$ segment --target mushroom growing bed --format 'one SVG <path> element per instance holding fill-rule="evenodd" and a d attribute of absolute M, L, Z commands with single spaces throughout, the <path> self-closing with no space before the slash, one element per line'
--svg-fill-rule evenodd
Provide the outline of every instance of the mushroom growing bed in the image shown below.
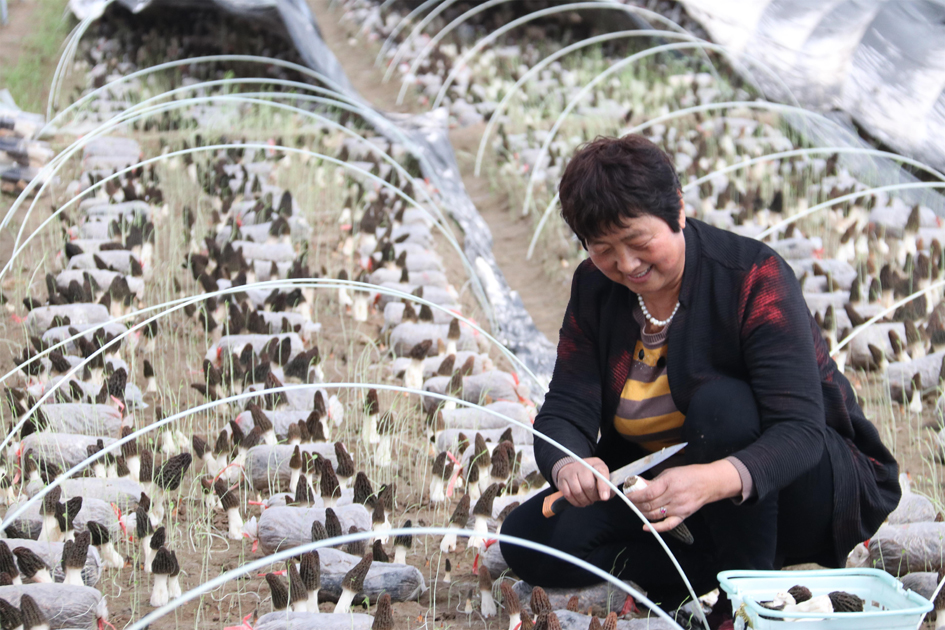
<path fill-rule="evenodd" d="M 52 609 L 59 598 L 86 612 L 77 625 L 128 627 L 167 603 L 177 606 L 152 627 L 367 628 L 483 625 L 514 628 L 519 615 L 562 609 L 558 624 L 583 630 L 596 615 L 606 628 L 671 627 L 667 621 L 624 612 L 625 593 L 613 586 L 544 593 L 511 576 L 492 537 L 513 506 L 547 486 L 534 461 L 532 426 L 546 379 L 500 344 L 482 260 L 471 259 L 447 198 L 414 137 L 378 123 L 378 114 L 320 83 L 282 33 L 211 10 L 148 9 L 136 16 L 115 5 L 80 34 L 64 73 L 58 113 L 44 137 L 58 154 L 55 176 L 22 171 L 49 186 L 18 199 L 0 279 L 7 316 L 0 324 L 12 351 L 0 359 L 5 386 L 2 494 L 6 541 L 24 583 L 42 579 L 29 548 L 58 584 L 5 585 L 0 548 L 0 590 L 31 595 L 54 628 L 75 626 Z M 480 174 L 518 214 L 528 211 L 538 236 L 517 244 L 522 264 L 542 266 L 551 291 L 561 291 L 583 254 L 552 206 L 557 180 L 576 146 L 597 134 L 644 133 L 675 157 L 690 215 L 768 242 L 790 261 L 832 348 L 872 315 L 883 318 L 837 352 L 885 438 L 912 473 L 911 492 L 877 539 L 911 561 L 909 573 L 927 572 L 942 507 L 938 389 L 945 351 L 945 313 L 941 287 L 897 310 L 892 302 L 940 280 L 945 263 L 935 197 L 902 198 L 899 191 L 858 192 L 889 183 L 855 170 L 842 149 L 818 150 L 796 119 L 775 108 L 710 105 L 759 97 L 721 62 L 711 69 L 693 47 L 648 57 L 649 45 L 692 41 L 673 37 L 666 21 L 685 18 L 663 3 L 644 15 L 663 35 L 615 37 L 547 63 L 496 116 L 498 102 L 547 55 L 620 26 L 586 12 L 533 21 L 457 64 L 476 41 L 529 12 L 509 5 L 480 13 L 420 56 L 433 34 L 470 7 L 451 7 L 422 34 L 397 25 L 412 7 L 350 0 L 326 15 L 357 31 L 350 54 L 391 60 L 411 112 L 431 104 L 455 67 L 456 84 L 442 93 L 452 127 L 481 139 L 492 115 L 495 127 L 483 142 Z M 616 70 L 583 100 L 568 104 L 593 77 L 635 53 L 641 61 Z M 447 534 L 388 534 L 401 526 L 476 529 L 473 539 Z M 475 180 L 475 153 L 457 156 L 467 183 Z M 845 194 L 850 198 L 788 223 L 789 219 Z M 675 117 L 669 115 L 699 104 L 705 110 Z M 916 524 L 933 533 L 909 537 Z M 873 544 L 863 561 L 884 551 Z"/>

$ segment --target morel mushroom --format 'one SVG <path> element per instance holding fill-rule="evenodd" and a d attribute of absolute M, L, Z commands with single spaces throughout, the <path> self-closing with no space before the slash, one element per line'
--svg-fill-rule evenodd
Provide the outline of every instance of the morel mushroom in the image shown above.
<path fill-rule="evenodd" d="M 492 593 L 492 587 L 493 581 L 488 569 L 482 563 L 479 568 L 478 576 L 479 580 L 479 589 L 481 597 L 481 612 L 484 618 L 488 618 L 497 615 L 497 608 Z"/>
<path fill-rule="evenodd" d="M 502 484 L 492 484 L 485 490 L 473 509 L 473 514 L 475 518 L 474 530 L 477 535 L 470 538 L 467 546 L 475 548 L 477 547 L 482 548 L 485 544 L 485 539 L 488 535 L 488 519 L 491 518 L 494 499 L 501 492 L 504 487 Z"/>
<path fill-rule="evenodd" d="M 519 598 L 512 586 L 512 583 L 508 581 L 503 581 L 500 587 L 502 595 L 504 608 L 509 616 L 509 630 L 514 630 L 518 624 L 520 613 L 522 612 Z"/>
<path fill-rule="evenodd" d="M 302 555 L 299 569 L 300 577 L 308 592 L 308 602 L 307 607 L 309 612 L 318 613 L 319 609 L 318 593 L 320 588 L 320 559 L 317 551 L 312 551 Z"/>
<path fill-rule="evenodd" d="M 412 546 L 412 535 L 408 534 L 402 534 L 395 537 L 394 546 L 394 558 L 393 562 L 397 564 L 406 564 L 406 555 L 408 551 Z M 409 519 L 403 523 L 403 529 L 408 529 L 412 527 L 412 523 Z"/>
<path fill-rule="evenodd" d="M 158 607 L 166 605 L 169 600 L 169 595 L 168 582 L 170 574 L 174 567 L 174 561 L 171 554 L 167 548 L 162 546 L 158 549 L 151 566 L 151 571 L 154 576 L 154 583 L 150 600 L 150 604 L 154 607 Z"/>
<path fill-rule="evenodd" d="M 88 553 L 88 549 L 91 537 L 88 531 L 78 534 L 74 541 L 67 541 L 63 547 L 62 558 L 62 567 L 65 575 L 63 583 L 82 586 L 84 584 L 82 577 L 82 571 L 86 564 Z"/>
<path fill-rule="evenodd" d="M 333 612 L 338 613 L 346 614 L 350 612 L 350 608 L 356 594 L 361 591 L 368 572 L 373 561 L 372 553 L 365 553 L 362 559 L 350 570 L 345 575 L 342 581 L 342 593 Z"/>
<path fill-rule="evenodd" d="M 13 554 L 16 556 L 18 565 L 23 578 L 36 583 L 52 583 L 53 581 L 51 574 L 44 560 L 29 548 L 23 547 L 18 547 L 13 550 Z"/>
<path fill-rule="evenodd" d="M 461 499 L 450 518 L 449 529 L 461 529 L 465 527 L 468 520 L 471 501 L 469 495 L 467 494 Z M 446 534 L 441 542 L 440 547 L 441 551 L 445 553 L 455 551 L 457 542 L 457 534 L 451 532 Z"/>
<path fill-rule="evenodd" d="M 214 483 L 214 490 L 221 502 L 223 508 L 227 514 L 228 524 L 228 538 L 231 540 L 241 540 L 244 523 L 239 511 L 239 504 L 238 495 L 236 490 L 230 490 L 226 484 L 222 479 L 217 479 Z"/>

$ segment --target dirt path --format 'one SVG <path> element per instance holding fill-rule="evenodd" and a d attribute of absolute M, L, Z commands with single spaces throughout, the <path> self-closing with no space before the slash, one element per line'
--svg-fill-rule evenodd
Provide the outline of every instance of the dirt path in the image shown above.
<path fill-rule="evenodd" d="M 16 64 L 23 49 L 24 40 L 28 38 L 30 31 L 29 25 L 33 22 L 33 18 L 39 5 L 38 0 L 8 0 L 8 12 L 9 22 L 6 27 L 0 27 L 0 67 L 11 67 Z M 0 85 L 0 90 L 5 86 Z"/>
<path fill-rule="evenodd" d="M 569 294 L 569 285 L 554 286 L 539 265 L 525 264 L 523 251 L 532 234 L 531 222 L 519 220 L 515 214 L 508 211 L 508 200 L 506 194 L 491 190 L 487 179 L 473 176 L 473 157 L 483 129 L 482 125 L 451 130 L 451 138 L 461 170 L 464 184 L 477 208 L 491 229 L 494 239 L 494 255 L 510 287 L 518 292 L 540 331 L 556 344 L 560 325 Z M 341 11 L 329 8 L 329 0 L 310 0 L 309 5 L 314 13 L 326 42 L 335 53 L 353 85 L 368 101 L 381 110 L 404 112 L 424 111 L 407 98 L 402 106 L 395 105 L 399 87 L 394 81 L 382 83 L 383 69 L 373 66 L 377 46 L 364 47 L 362 37 L 358 45 L 352 45 L 352 39 L 358 36 L 357 27 L 349 22 L 340 22 Z"/>

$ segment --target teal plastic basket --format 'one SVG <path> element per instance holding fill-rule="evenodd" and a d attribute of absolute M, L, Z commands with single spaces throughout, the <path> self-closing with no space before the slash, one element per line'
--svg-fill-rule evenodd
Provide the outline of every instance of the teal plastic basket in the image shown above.
<path fill-rule="evenodd" d="M 806 629 L 853 630 L 916 630 L 924 615 L 933 609 L 933 603 L 914 592 L 904 588 L 901 582 L 886 572 L 875 569 L 850 569 L 795 571 L 726 571 L 718 574 L 721 587 L 728 595 L 736 614 L 741 608 L 750 620 L 746 627 L 736 619 L 736 628 L 749 627 L 759 630 L 774 628 L 797 628 L 788 619 L 803 622 Z M 796 585 L 806 586 L 815 597 L 839 590 L 854 594 L 865 601 L 863 613 L 786 613 L 765 608 L 757 602 L 772 600 L 777 592 L 786 591 Z"/>

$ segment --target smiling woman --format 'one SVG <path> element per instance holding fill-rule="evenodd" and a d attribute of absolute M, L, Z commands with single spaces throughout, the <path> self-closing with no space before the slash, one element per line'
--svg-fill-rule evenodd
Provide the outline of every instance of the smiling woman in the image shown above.
<path fill-rule="evenodd" d="M 641 136 L 599 138 L 579 149 L 568 165 L 559 188 L 563 217 L 591 255 L 577 268 L 561 330 L 554 376 L 534 427 L 578 454 L 603 475 L 661 447 L 687 442 L 684 452 L 658 470 L 645 488 L 626 492 L 659 532 L 669 532 L 685 521 L 695 540 L 690 544 L 670 539 L 669 545 L 699 593 L 717 587 L 716 573 L 729 569 L 774 569 L 801 561 L 840 567 L 855 544 L 871 536 L 899 501 L 898 466 L 859 407 L 850 384 L 836 368 L 789 265 L 765 244 L 686 218 L 672 161 L 657 147 Z M 653 538 L 634 523 L 634 514 L 583 466 L 542 441 L 535 444 L 535 456 L 541 471 L 576 508 L 546 519 L 540 508 L 553 488 L 524 503 L 507 517 L 502 531 L 560 548 L 640 585 L 667 609 L 684 599 L 685 590 Z M 504 542 L 500 547 L 512 571 L 535 586 L 572 587 L 592 584 L 596 578 Z M 711 622 L 717 628 L 728 604 L 723 600 Z"/>

